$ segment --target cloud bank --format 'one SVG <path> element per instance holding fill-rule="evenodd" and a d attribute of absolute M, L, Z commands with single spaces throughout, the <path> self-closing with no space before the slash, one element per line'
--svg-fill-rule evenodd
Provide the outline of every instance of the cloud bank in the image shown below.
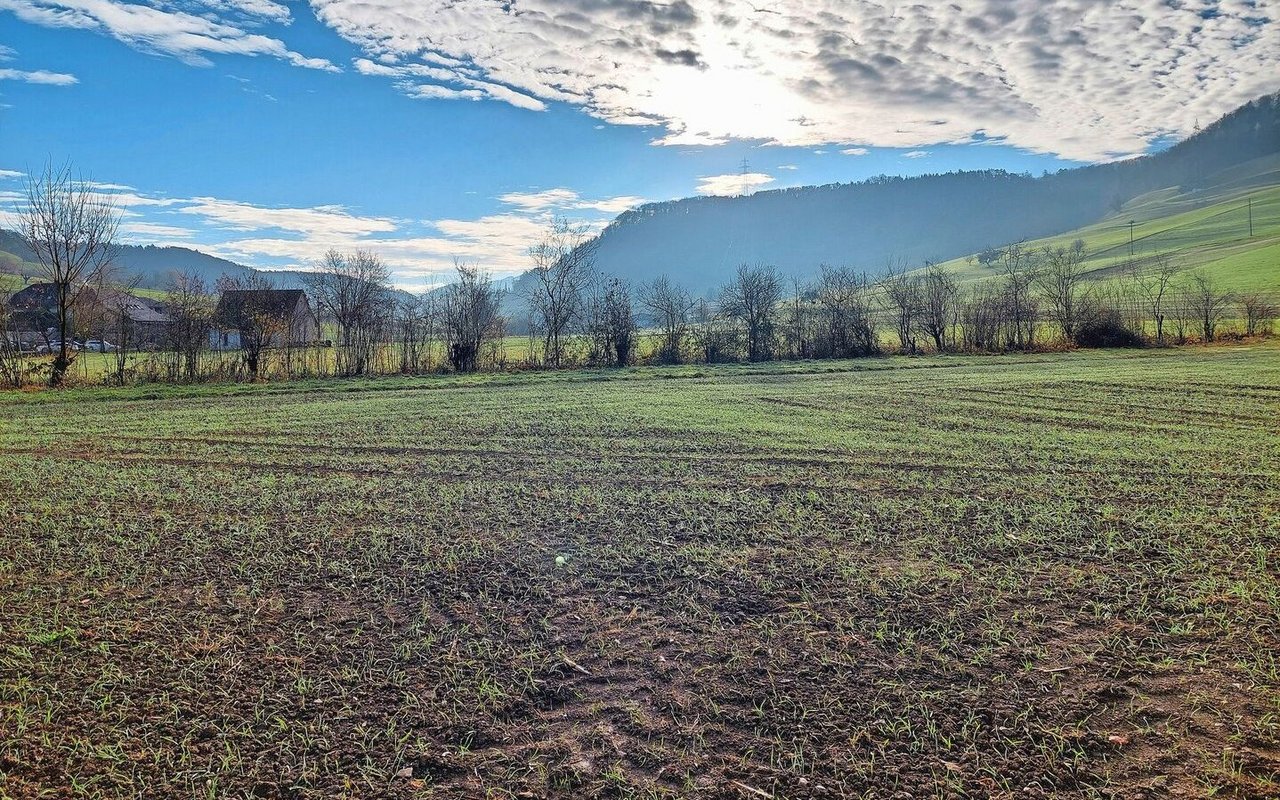
<path fill-rule="evenodd" d="M 418 221 L 359 215 L 340 205 L 302 208 L 274 208 L 204 197 L 178 201 L 173 213 L 197 218 L 202 226 L 225 230 L 233 235 L 218 242 L 185 245 L 257 267 L 309 269 L 331 248 L 343 250 L 372 249 L 394 270 L 398 286 L 413 291 L 441 283 L 450 277 L 455 259 L 473 263 L 499 276 L 522 273 L 530 267 L 528 250 L 547 230 L 554 217 L 567 214 L 586 215 L 590 226 L 600 230 L 614 214 L 644 201 L 636 197 L 588 199 L 565 187 L 533 192 L 515 192 L 499 196 L 500 211 L 471 220 L 441 219 Z"/>
<path fill-rule="evenodd" d="M 118 0 L 0 0 L 0 11 L 8 11 L 24 22 L 48 27 L 86 29 L 110 36 L 138 50 L 172 56 L 192 65 L 209 66 L 213 55 L 270 56 L 303 68 L 337 71 L 337 67 L 325 59 L 307 57 L 291 50 L 279 39 L 253 32 L 253 28 L 269 23 L 285 24 L 292 20 L 287 6 L 268 0 L 157 0 L 151 4 L 131 3 Z"/>
<path fill-rule="evenodd" d="M 1280 47 L 1273 0 L 972 0 L 906 5 L 875 0 L 619 0 L 310 0 L 318 18 L 364 51 L 367 63 L 425 97 L 495 98 L 503 86 L 515 102 L 533 110 L 548 100 L 570 103 L 609 123 L 661 126 L 660 143 L 687 145 L 746 139 L 798 146 L 839 145 L 913 148 L 977 138 L 1092 162 L 1143 152 L 1157 137 L 1189 135 L 1198 119 L 1209 120 L 1278 86 Z"/>

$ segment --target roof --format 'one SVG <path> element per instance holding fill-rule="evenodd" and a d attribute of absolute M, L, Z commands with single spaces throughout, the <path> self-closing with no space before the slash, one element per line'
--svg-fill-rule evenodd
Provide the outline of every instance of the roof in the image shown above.
<path fill-rule="evenodd" d="M 281 319 L 291 316 L 296 312 L 299 302 L 304 303 L 309 311 L 304 290 L 299 289 L 258 289 L 254 290 L 228 290 L 223 292 L 219 300 L 214 317 L 217 323 L 237 328 L 246 313 L 259 313 Z"/>
<path fill-rule="evenodd" d="M 56 293 L 54 283 L 34 283 L 12 294 L 9 300 L 10 307 L 16 309 L 33 310 L 51 307 L 56 304 Z"/>
<path fill-rule="evenodd" d="M 114 311 L 119 311 L 135 323 L 146 324 L 164 324 L 173 321 L 170 316 L 158 310 L 155 304 L 147 302 L 129 293 L 109 289 L 100 293 L 98 297 L 99 302 Z"/>
<path fill-rule="evenodd" d="M 94 303 L 111 311 L 120 311 L 134 322 L 144 324 L 165 324 L 173 320 L 159 309 L 157 305 L 120 290 L 110 288 L 98 290 L 87 288 L 81 296 L 80 302 Z M 35 283 L 13 294 L 8 304 L 16 311 L 54 313 L 57 301 L 55 283 Z"/>

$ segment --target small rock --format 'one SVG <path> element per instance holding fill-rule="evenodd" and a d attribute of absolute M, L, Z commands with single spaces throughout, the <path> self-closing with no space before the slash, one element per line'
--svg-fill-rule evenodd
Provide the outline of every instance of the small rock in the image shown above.
<path fill-rule="evenodd" d="M 408 766 L 403 768 L 396 773 L 396 777 L 402 779 L 408 779 L 413 777 L 413 773 L 414 771 L 412 766 Z"/>

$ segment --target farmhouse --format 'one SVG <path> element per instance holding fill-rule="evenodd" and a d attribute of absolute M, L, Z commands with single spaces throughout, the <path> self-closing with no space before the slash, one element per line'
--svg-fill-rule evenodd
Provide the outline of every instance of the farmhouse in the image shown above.
<path fill-rule="evenodd" d="M 223 291 L 215 311 L 213 328 L 210 334 L 210 348 L 217 350 L 241 349 L 243 338 L 250 336 L 261 337 L 263 347 L 280 347 L 313 343 L 319 338 L 319 326 L 305 293 L 299 289 L 247 289 Z"/>
<path fill-rule="evenodd" d="M 57 324 L 57 307 L 55 286 L 50 283 L 35 283 L 13 294 L 8 301 L 10 325 L 18 330 L 44 331 L 54 328 Z"/>
<path fill-rule="evenodd" d="M 133 346 L 146 346 L 153 347 L 163 343 L 167 335 L 172 319 L 164 310 L 163 304 L 125 292 L 113 289 L 106 289 L 94 294 L 93 300 L 98 310 L 96 317 L 98 338 L 106 338 L 114 334 L 120 339 L 122 346 L 127 341 Z"/>
<path fill-rule="evenodd" d="M 78 338 L 127 338 L 132 345 L 157 345 L 163 341 L 171 320 L 160 303 L 119 290 L 84 288 L 78 292 L 70 311 L 70 328 Z M 53 283 L 35 283 L 13 294 L 9 300 L 10 324 L 14 329 L 50 333 L 57 327 L 57 292 Z"/>

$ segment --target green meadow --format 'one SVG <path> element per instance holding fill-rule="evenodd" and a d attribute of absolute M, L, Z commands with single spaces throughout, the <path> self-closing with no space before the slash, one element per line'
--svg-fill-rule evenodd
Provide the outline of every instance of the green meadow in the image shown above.
<path fill-rule="evenodd" d="M 1139 271 L 1150 268 L 1153 256 L 1159 253 L 1170 254 L 1175 265 L 1187 271 L 1198 270 L 1211 277 L 1220 290 L 1237 293 L 1262 292 L 1280 297 L 1280 184 L 1280 168 L 1274 167 L 1275 157 L 1248 166 L 1237 181 L 1224 180 L 1223 185 L 1201 191 L 1175 187 L 1140 196 L 1098 223 L 1059 235 L 1024 243 L 1028 248 L 1065 247 L 1080 239 L 1085 243 L 1087 258 L 1085 265 L 1098 281 L 1116 278 L 1130 262 L 1130 220 L 1132 225 L 1132 260 Z M 944 263 L 963 283 L 983 280 L 999 274 L 998 267 L 981 265 L 974 255 Z"/>

